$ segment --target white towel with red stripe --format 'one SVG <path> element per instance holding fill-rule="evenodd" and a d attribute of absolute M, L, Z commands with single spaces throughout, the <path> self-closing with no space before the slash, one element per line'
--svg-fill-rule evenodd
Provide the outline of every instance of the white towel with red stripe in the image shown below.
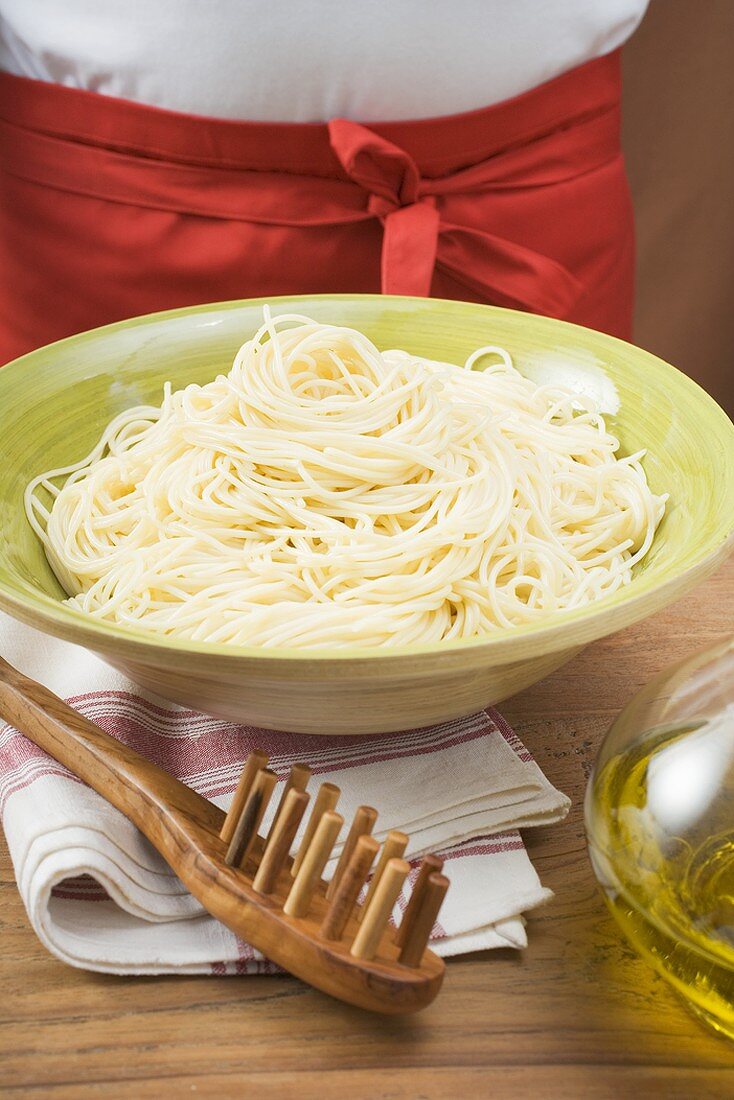
<path fill-rule="evenodd" d="M 523 914 L 553 896 L 540 883 L 517 829 L 557 821 L 566 815 L 570 801 L 551 785 L 497 711 L 487 710 L 460 720 L 392 736 L 324 738 L 270 732 L 223 721 L 152 698 L 85 650 L 38 633 L 0 614 L 0 653 L 17 668 L 68 700 L 81 713 L 226 809 L 248 752 L 257 746 L 270 753 L 270 766 L 283 779 L 294 762 L 308 763 L 314 770 L 309 790 L 328 780 L 342 788 L 339 810 L 348 822 L 359 804 L 373 805 L 380 811 L 375 834 L 379 840 L 392 828 L 410 835 L 409 860 L 433 850 L 443 856 L 451 886 L 433 934 L 433 949 L 445 956 L 494 947 L 524 947 L 527 943 Z M 0 726 L 0 811 L 20 891 L 35 932 L 49 950 L 67 963 L 91 970 L 128 974 L 269 972 L 277 969 L 205 912 L 139 831 L 120 812 L 8 725 Z M 406 903 L 401 896 L 394 916 Z"/>

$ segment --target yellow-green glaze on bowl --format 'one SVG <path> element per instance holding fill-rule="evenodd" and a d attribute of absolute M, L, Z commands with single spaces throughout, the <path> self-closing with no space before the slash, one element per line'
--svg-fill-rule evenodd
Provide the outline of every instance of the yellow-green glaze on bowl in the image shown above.
<path fill-rule="evenodd" d="M 270 299 L 274 313 L 297 312 L 363 330 L 380 348 L 399 347 L 431 358 L 460 363 L 474 348 L 491 342 L 508 348 L 522 371 L 549 357 L 587 371 L 602 368 L 615 384 L 622 404 L 618 414 L 608 418 L 626 453 L 647 447 L 646 470 L 652 488 L 671 497 L 652 549 L 627 588 L 589 607 L 552 616 L 545 624 L 500 631 L 484 639 L 393 649 L 254 649 L 165 639 L 95 621 L 61 604 L 63 594 L 25 517 L 22 499 L 26 482 L 37 473 L 85 455 L 113 415 L 135 403 L 159 402 L 165 379 L 177 386 L 204 381 L 228 369 L 239 345 L 259 327 L 264 299 L 190 308 L 134 319 L 76 336 L 34 352 L 0 369 L 0 608 L 42 630 L 88 647 L 149 690 L 205 711 L 270 728 L 329 735 L 397 731 L 465 714 L 517 692 L 563 664 L 585 644 L 653 613 L 688 590 L 721 563 L 734 542 L 734 424 L 703 390 L 667 363 L 619 340 L 566 323 L 507 310 L 459 302 L 379 296 L 339 295 Z"/>

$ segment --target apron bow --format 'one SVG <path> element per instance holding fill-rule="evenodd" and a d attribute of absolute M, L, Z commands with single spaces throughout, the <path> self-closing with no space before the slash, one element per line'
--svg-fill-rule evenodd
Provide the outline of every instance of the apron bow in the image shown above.
<path fill-rule="evenodd" d="M 381 288 L 383 293 L 419 296 L 428 296 L 436 259 L 439 229 L 439 217 L 434 196 L 421 193 L 421 177 L 417 166 L 408 153 L 365 127 L 347 120 L 337 119 L 328 123 L 330 142 L 347 175 L 368 193 L 367 212 L 382 220 L 383 240 L 381 258 Z"/>
<path fill-rule="evenodd" d="M 335 119 L 328 123 L 330 144 L 347 176 L 366 193 L 366 213 L 382 221 L 381 284 L 382 293 L 429 297 L 434 268 L 438 266 L 458 281 L 491 300 L 514 305 L 535 312 L 564 316 L 579 296 L 582 286 L 567 269 L 556 261 L 522 245 L 479 228 L 454 224 L 441 219 L 440 195 L 491 188 L 502 154 L 470 169 L 432 180 L 423 179 L 413 158 L 406 151 L 366 127 L 349 120 Z"/>

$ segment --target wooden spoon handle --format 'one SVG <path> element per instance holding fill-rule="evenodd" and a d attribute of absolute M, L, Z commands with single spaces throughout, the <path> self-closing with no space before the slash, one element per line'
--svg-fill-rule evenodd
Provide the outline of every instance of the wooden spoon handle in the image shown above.
<path fill-rule="evenodd" d="M 127 816 L 156 844 L 164 819 L 183 818 L 194 825 L 218 832 L 224 816 L 222 811 L 135 751 L 109 735 L 43 686 L 27 677 L 0 658 L 0 716 L 94 789 Z"/>

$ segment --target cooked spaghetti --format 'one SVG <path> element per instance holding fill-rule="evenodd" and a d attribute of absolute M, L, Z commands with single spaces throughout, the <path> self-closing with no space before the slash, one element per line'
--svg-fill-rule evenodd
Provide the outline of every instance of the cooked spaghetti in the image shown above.
<path fill-rule="evenodd" d="M 488 346 L 473 353 L 462 368 L 397 350 L 381 352 L 358 331 L 291 314 L 271 319 L 268 311 L 263 326 L 241 348 L 228 375 L 175 391 L 166 383 L 161 407 L 136 407 L 114 418 L 91 454 L 77 464 L 37 476 L 26 489 L 26 512 L 73 607 L 104 621 L 198 641 L 256 646 L 401 646 L 488 635 L 596 601 L 625 585 L 651 544 L 666 499 L 651 493 L 638 454 L 617 457 L 619 445 L 596 408 L 564 388 L 535 384 L 518 373 L 505 350 Z"/>

